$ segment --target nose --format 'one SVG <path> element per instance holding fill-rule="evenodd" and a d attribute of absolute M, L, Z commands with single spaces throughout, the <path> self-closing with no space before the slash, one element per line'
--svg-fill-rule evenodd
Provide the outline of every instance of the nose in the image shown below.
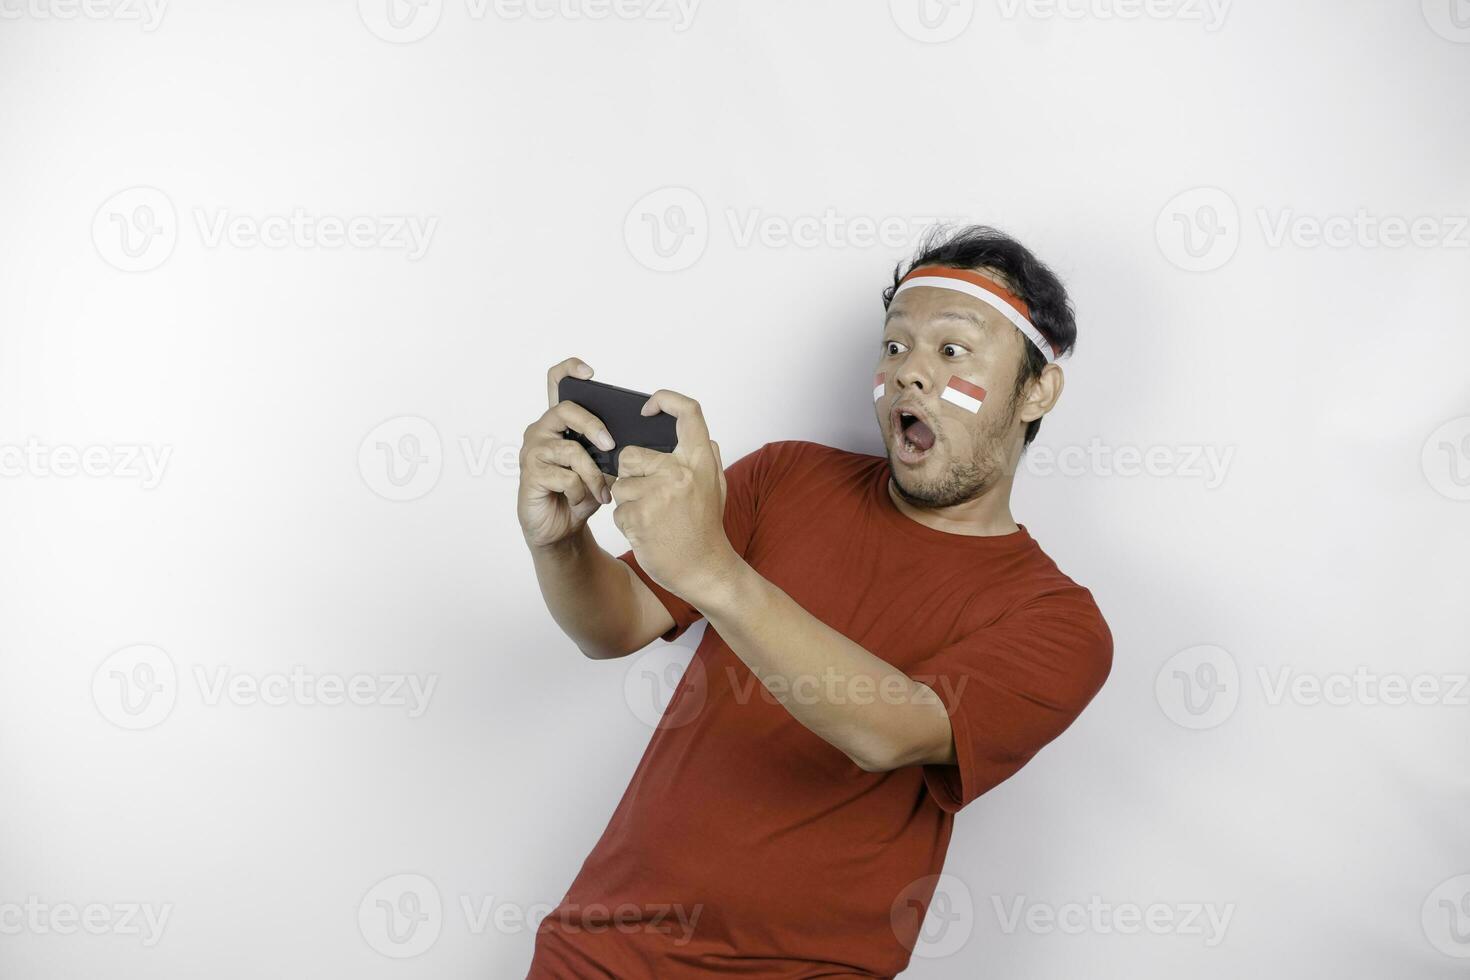
<path fill-rule="evenodd" d="M 930 369 L 921 356 L 911 352 L 894 376 L 902 389 L 911 387 L 921 392 L 925 392 L 932 387 L 932 383 Z"/>

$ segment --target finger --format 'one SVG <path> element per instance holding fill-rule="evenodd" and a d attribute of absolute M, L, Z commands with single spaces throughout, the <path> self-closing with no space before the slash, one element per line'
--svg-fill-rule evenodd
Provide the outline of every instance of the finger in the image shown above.
<path fill-rule="evenodd" d="M 589 491 L 580 477 L 571 470 L 557 467 L 547 469 L 538 481 L 548 489 L 563 495 L 571 505 L 576 505 L 585 500 Z"/>
<path fill-rule="evenodd" d="M 692 398 L 667 389 L 661 389 L 652 394 L 641 410 L 641 415 L 650 416 L 662 411 L 676 418 L 676 432 L 678 443 L 675 453 L 690 454 L 708 442 L 709 434 L 699 403 Z"/>
<path fill-rule="evenodd" d="M 568 401 L 559 403 L 548 409 L 535 426 L 543 434 L 561 435 L 563 429 L 570 429 L 587 437 L 602 450 L 609 451 L 615 447 L 615 443 L 611 435 L 601 420 L 581 406 L 573 402 Z"/>
<path fill-rule="evenodd" d="M 604 475 L 584 447 L 575 441 L 563 439 L 540 446 L 535 450 L 536 458 L 555 466 L 569 469 L 577 474 L 588 489 L 589 493 L 604 503 L 609 502 L 605 492 Z"/>
<path fill-rule="evenodd" d="M 711 440 L 710 444 L 712 449 L 719 480 L 721 506 L 722 512 L 727 494 L 727 481 L 720 447 L 717 441 Z"/>
<path fill-rule="evenodd" d="M 547 378 L 549 407 L 554 407 L 559 402 L 558 387 L 559 383 L 562 378 L 573 376 L 584 379 L 590 379 L 593 375 L 593 369 L 579 358 L 571 357 L 551 367 L 548 371 Z"/>
<path fill-rule="evenodd" d="M 617 507 L 614 511 L 614 523 L 617 528 L 631 544 L 634 532 L 642 525 L 642 511 L 634 504 L 624 504 Z"/>
<path fill-rule="evenodd" d="M 617 469 L 619 478 L 651 476 L 665 471 L 672 462 L 671 455 L 639 446 L 626 446 L 618 453 Z"/>
<path fill-rule="evenodd" d="M 641 478 L 620 477 L 612 483 L 611 492 L 612 500 L 616 505 L 621 506 L 640 499 L 648 493 L 649 489 L 648 480 Z"/>

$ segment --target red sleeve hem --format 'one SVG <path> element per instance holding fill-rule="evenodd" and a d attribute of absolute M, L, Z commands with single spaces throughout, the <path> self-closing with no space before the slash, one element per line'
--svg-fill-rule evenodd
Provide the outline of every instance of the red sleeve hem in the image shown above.
<path fill-rule="evenodd" d="M 975 785 L 974 754 L 972 734 L 967 716 L 960 701 L 946 692 L 945 684 L 929 684 L 930 688 L 944 705 L 950 721 L 956 756 L 956 764 L 930 764 L 923 767 L 925 784 L 936 803 L 948 813 L 957 813 L 967 802 L 966 788 Z"/>
<path fill-rule="evenodd" d="M 669 592 L 651 579 L 635 558 L 634 551 L 630 549 L 617 557 L 628 565 L 645 585 L 652 591 L 674 620 L 674 625 L 658 638 L 664 641 L 672 642 L 685 632 L 689 627 L 702 618 L 701 614 L 681 598 Z"/>

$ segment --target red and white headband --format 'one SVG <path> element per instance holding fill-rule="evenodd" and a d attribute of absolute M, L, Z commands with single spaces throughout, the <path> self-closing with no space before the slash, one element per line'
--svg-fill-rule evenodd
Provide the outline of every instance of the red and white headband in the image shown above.
<path fill-rule="evenodd" d="M 895 292 L 895 296 L 908 288 L 924 286 L 948 289 L 963 293 L 984 303 L 1006 317 L 1042 355 L 1047 363 L 1055 363 L 1057 355 L 1048 339 L 1031 323 L 1029 308 L 1021 299 L 994 281 L 971 271 L 940 266 L 925 266 L 911 270 L 901 281 Z"/>

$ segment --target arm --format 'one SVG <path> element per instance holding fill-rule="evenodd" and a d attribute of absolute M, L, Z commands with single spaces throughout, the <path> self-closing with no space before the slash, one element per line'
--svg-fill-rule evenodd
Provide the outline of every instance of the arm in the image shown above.
<path fill-rule="evenodd" d="M 549 409 L 525 431 L 521 450 L 517 513 L 533 561 L 542 596 L 555 621 L 588 657 L 602 659 L 623 656 L 647 645 L 674 625 L 670 615 L 650 589 L 627 566 L 599 547 L 585 522 L 610 496 L 606 479 L 582 445 L 561 437 L 564 428 L 578 431 L 605 448 L 611 448 L 611 438 L 600 421 L 576 404 L 557 402 L 557 382 L 569 375 L 591 378 L 592 368 L 572 357 L 551 368 L 547 377 Z"/>
<path fill-rule="evenodd" d="M 915 764 L 956 762 L 949 714 L 934 692 L 810 615 L 785 593 L 753 570 L 733 547 L 722 524 L 726 486 L 718 444 L 710 441 L 699 404 L 682 395 L 661 389 L 643 408 L 646 415 L 662 410 L 678 419 L 678 447 L 670 455 L 630 446 L 622 452 L 619 478 L 613 485 L 614 517 L 649 577 L 699 610 L 735 653 L 800 722 L 866 771 L 884 771 Z"/>
<path fill-rule="evenodd" d="M 933 691 L 813 617 L 783 591 L 731 553 L 693 597 L 688 597 L 735 653 L 800 723 L 848 756 L 859 768 L 873 773 L 911 765 L 956 763 L 956 755 L 948 712 Z"/>
<path fill-rule="evenodd" d="M 531 548 L 538 582 L 544 601 L 554 620 L 588 658 L 605 659 L 620 657 L 643 648 L 670 629 L 675 623 L 666 608 L 626 564 L 599 547 L 590 530 L 584 525 L 570 537 L 549 546 Z"/>

